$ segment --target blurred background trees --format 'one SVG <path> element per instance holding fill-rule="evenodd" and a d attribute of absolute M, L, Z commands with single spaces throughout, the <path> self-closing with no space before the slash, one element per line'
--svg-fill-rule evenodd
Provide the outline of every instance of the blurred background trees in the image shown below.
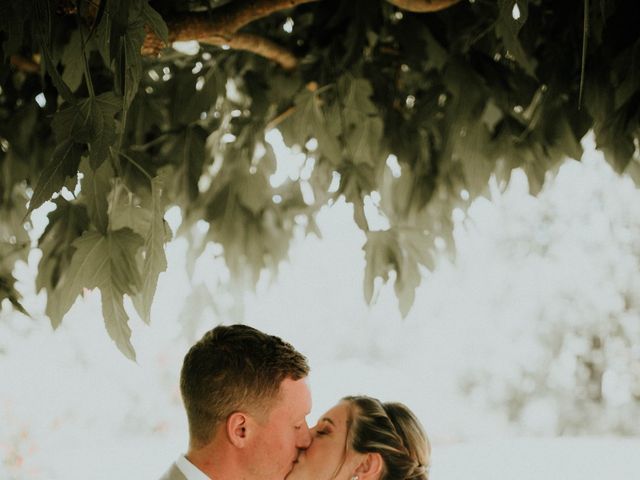
<path fill-rule="evenodd" d="M 493 306 L 498 321 L 493 326 L 505 331 L 505 345 L 472 367 L 461 379 L 463 390 L 500 412 L 523 432 L 565 435 L 594 434 L 637 435 L 640 427 L 633 421 L 640 413 L 640 235 L 639 192 L 628 178 L 620 181 L 601 164 L 592 162 L 588 170 L 581 170 L 575 165 L 567 165 L 556 180 L 534 200 L 514 204 L 510 200 L 519 198 L 513 193 L 496 204 L 493 219 L 470 228 L 469 240 L 485 239 L 483 255 L 490 257 L 495 265 L 508 265 L 510 273 L 497 266 L 497 275 L 503 275 L 504 284 Z"/>

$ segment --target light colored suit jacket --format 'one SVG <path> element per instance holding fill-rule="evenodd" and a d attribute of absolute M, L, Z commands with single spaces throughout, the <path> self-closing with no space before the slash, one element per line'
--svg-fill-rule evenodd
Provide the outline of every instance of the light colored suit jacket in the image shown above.
<path fill-rule="evenodd" d="M 187 480 L 186 478 L 180 470 L 175 463 L 173 464 L 172 464 L 170 468 L 160 479 L 161 480 Z"/>

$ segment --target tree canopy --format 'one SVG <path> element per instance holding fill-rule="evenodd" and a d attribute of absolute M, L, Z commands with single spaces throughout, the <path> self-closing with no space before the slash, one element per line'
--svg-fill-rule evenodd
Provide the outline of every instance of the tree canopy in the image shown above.
<path fill-rule="evenodd" d="M 158 277 L 166 268 L 164 245 L 174 235 L 190 235 L 195 225 L 206 225 L 205 240 L 191 245 L 196 257 L 212 242 L 220 245 L 233 279 L 246 285 L 254 284 L 264 269 L 277 270 L 296 230 L 315 231 L 314 217 L 320 208 L 342 197 L 353 206 L 353 221 L 366 233 L 364 294 L 371 302 L 377 278 L 393 282 L 403 314 L 410 310 L 423 268 L 432 268 L 436 251 L 453 247 L 451 211 L 486 193 L 491 176 L 503 187 L 515 167 L 525 170 L 533 194 L 565 158 L 581 159 L 580 139 L 592 128 L 597 144 L 613 167 L 638 179 L 640 128 L 640 62 L 639 7 L 633 2 L 598 0 L 575 2 L 544 0 L 182 0 L 28 0 L 0 4 L 0 301 L 24 312 L 12 269 L 36 247 L 42 251 L 35 287 L 47 291 L 46 312 L 55 328 L 84 289 L 99 288 L 107 331 L 125 355 L 135 357 L 123 297 L 129 295 L 144 321 L 148 321 Z M 281 184 L 271 182 L 278 163 L 267 134 L 275 129 L 306 158 L 299 175 Z M 37 244 L 31 244 L 29 214 L 49 200 L 56 205 Z M 167 208 L 178 206 L 183 217 L 179 232 L 171 232 L 163 218 Z M 376 207 L 388 220 L 388 229 L 373 228 L 364 205 Z M 191 52 L 175 43 L 190 41 Z"/>

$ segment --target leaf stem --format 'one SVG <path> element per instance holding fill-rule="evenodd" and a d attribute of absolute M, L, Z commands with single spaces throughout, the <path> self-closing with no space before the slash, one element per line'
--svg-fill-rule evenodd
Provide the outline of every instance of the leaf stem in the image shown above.
<path fill-rule="evenodd" d="M 584 9 L 583 32 L 582 55 L 581 70 L 581 74 L 579 92 L 579 99 L 578 108 L 580 111 L 582 104 L 582 99 L 583 95 L 585 74 L 586 62 L 587 48 L 588 44 L 589 28 L 589 0 L 584 0 Z"/>
<path fill-rule="evenodd" d="M 153 179 L 152 178 L 150 174 L 137 162 L 132 158 L 120 150 L 119 154 L 128 161 L 140 171 L 149 181 L 151 183 Z"/>
<path fill-rule="evenodd" d="M 95 97 L 95 93 L 91 77 L 88 61 L 86 54 L 86 40 L 84 34 L 82 23 L 78 16 L 78 28 L 80 35 L 81 41 L 83 65 L 85 73 L 85 82 L 91 98 Z"/>
<path fill-rule="evenodd" d="M 155 138 L 146 143 L 142 144 L 129 145 L 128 149 L 135 151 L 144 151 L 151 147 L 161 143 L 165 140 L 167 136 L 179 134 L 183 132 L 186 128 L 181 126 L 176 128 L 170 129 L 162 132 Z"/>

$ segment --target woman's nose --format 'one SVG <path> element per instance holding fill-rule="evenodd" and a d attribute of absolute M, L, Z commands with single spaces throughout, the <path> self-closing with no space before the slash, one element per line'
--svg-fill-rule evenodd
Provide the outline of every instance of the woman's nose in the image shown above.
<path fill-rule="evenodd" d="M 299 429 L 298 444 L 298 448 L 308 448 L 311 443 L 312 439 L 310 430 L 305 422 L 303 426 Z"/>

